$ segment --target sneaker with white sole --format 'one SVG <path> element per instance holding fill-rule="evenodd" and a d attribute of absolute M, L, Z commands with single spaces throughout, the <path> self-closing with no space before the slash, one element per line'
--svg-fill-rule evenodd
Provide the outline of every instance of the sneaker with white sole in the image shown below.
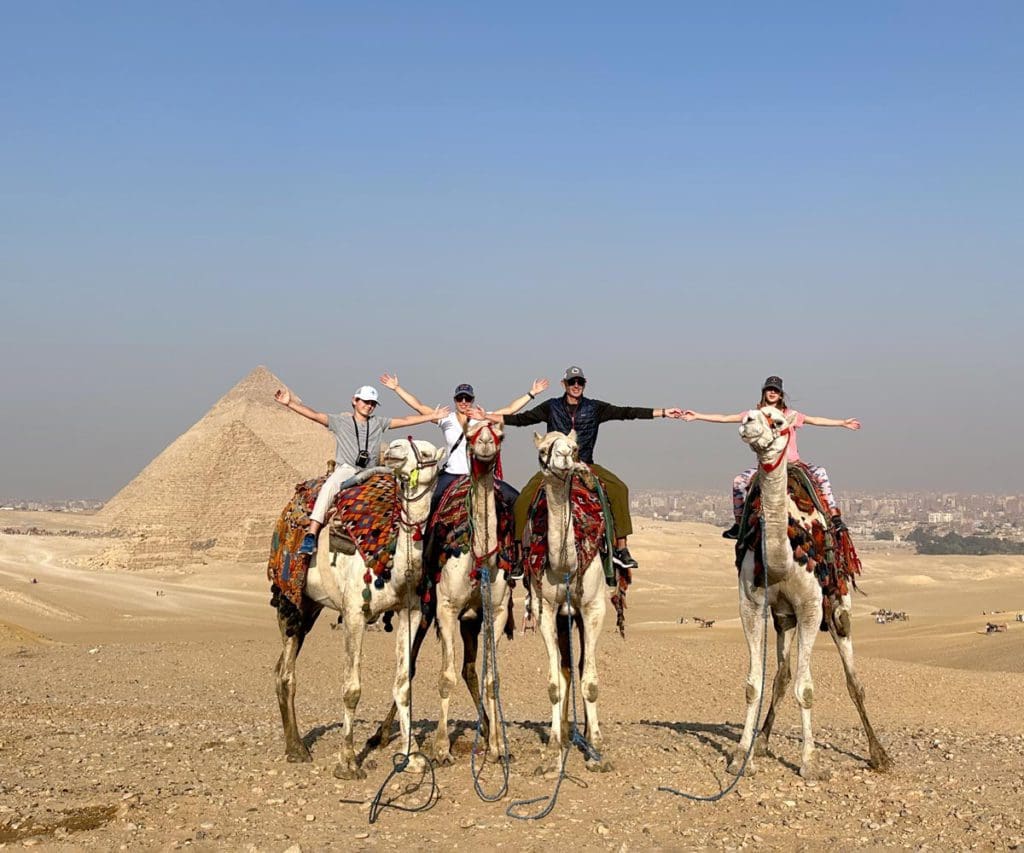
<path fill-rule="evenodd" d="M 632 557 L 627 547 L 613 549 L 612 559 L 615 566 L 622 569 L 633 569 L 638 568 L 638 563 Z"/>

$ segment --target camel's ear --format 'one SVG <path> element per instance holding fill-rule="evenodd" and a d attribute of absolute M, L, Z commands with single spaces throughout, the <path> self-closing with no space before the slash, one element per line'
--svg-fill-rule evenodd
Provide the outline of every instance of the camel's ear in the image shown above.
<path fill-rule="evenodd" d="M 434 461 L 439 462 L 444 458 L 447 452 L 447 447 L 439 447 L 435 449 Z"/>
<path fill-rule="evenodd" d="M 798 417 L 798 413 L 795 411 L 790 414 L 785 416 L 787 427 L 792 427 Z"/>
<path fill-rule="evenodd" d="M 572 429 L 568 435 L 567 438 L 574 443 L 577 443 L 577 434 L 575 430 L 576 429 Z"/>
<path fill-rule="evenodd" d="M 540 448 L 544 440 L 544 436 L 536 432 L 533 434 L 534 439 L 535 447 Z"/>

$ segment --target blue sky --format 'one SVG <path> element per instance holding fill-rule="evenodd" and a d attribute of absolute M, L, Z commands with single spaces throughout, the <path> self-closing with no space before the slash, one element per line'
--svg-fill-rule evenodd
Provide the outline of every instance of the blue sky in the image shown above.
<path fill-rule="evenodd" d="M 252 368 L 264 363 L 318 409 L 344 409 L 352 388 L 390 369 L 425 399 L 444 400 L 458 381 L 474 381 L 485 404 L 501 405 L 542 375 L 555 379 L 570 362 L 586 367 L 592 395 L 618 403 L 732 412 L 752 404 L 764 375 L 782 373 L 797 405 L 812 414 L 863 419 L 863 431 L 809 430 L 800 439 L 804 457 L 829 466 L 838 487 L 1018 491 L 1022 471 L 1009 425 L 1024 417 L 1020 395 L 1024 193 L 1020 151 L 1024 149 L 1024 5 L 921 2 L 838 4 L 490 4 L 44 3 L 7 6 L 0 41 L 0 253 L 5 391 L 0 400 L 0 497 L 110 496 Z M 617 424 L 603 430 L 597 458 L 636 486 L 715 488 L 750 457 L 728 426 Z M 533 446 L 524 430 L 510 439 L 511 471 L 526 479 Z"/>

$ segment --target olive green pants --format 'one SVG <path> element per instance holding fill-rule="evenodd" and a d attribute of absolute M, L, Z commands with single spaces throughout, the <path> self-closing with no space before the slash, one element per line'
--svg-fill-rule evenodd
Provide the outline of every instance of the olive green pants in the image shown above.
<path fill-rule="evenodd" d="M 590 467 L 604 485 L 613 518 L 615 539 L 628 537 L 632 532 L 631 516 L 629 510 L 629 493 L 628 486 L 614 474 L 600 465 L 591 463 Z M 543 474 L 539 470 L 528 482 L 522 490 L 514 505 L 515 540 L 521 541 L 528 517 L 530 508 L 536 494 L 543 484 Z"/>

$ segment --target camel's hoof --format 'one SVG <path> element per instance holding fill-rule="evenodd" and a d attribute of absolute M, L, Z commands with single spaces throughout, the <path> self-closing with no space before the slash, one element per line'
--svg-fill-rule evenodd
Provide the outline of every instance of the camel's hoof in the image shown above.
<path fill-rule="evenodd" d="M 760 738 L 755 743 L 753 755 L 756 757 L 764 757 L 769 755 L 769 751 L 768 742 Z"/>
<path fill-rule="evenodd" d="M 307 747 L 303 747 L 290 750 L 287 751 L 286 756 L 288 763 L 307 763 L 312 762 L 312 757 L 310 752 Z"/>
<path fill-rule="evenodd" d="M 884 751 L 879 755 L 873 756 L 868 765 L 877 772 L 883 773 L 891 771 L 894 767 L 894 762 Z"/>
<path fill-rule="evenodd" d="M 454 757 L 449 750 L 444 752 L 439 752 L 435 753 L 434 760 L 435 765 L 439 766 L 448 767 L 452 766 L 456 763 Z"/>
<path fill-rule="evenodd" d="M 361 780 L 366 778 L 367 774 L 361 767 L 355 766 L 351 766 L 339 763 L 334 769 L 333 774 L 335 778 L 346 780 Z"/>
<path fill-rule="evenodd" d="M 831 777 L 831 772 L 828 768 L 824 768 L 813 764 L 801 766 L 800 775 L 804 780 L 811 781 L 828 781 Z"/>
<path fill-rule="evenodd" d="M 607 759 L 603 758 L 600 760 L 594 760 L 592 759 L 585 762 L 585 766 L 588 771 L 593 772 L 606 773 L 612 771 L 614 768 L 612 762 Z"/>
<path fill-rule="evenodd" d="M 754 776 L 757 772 L 757 768 L 753 760 L 753 755 L 744 768 L 745 751 L 732 757 L 727 767 L 727 772 L 737 777 L 742 771 L 745 776 Z"/>

